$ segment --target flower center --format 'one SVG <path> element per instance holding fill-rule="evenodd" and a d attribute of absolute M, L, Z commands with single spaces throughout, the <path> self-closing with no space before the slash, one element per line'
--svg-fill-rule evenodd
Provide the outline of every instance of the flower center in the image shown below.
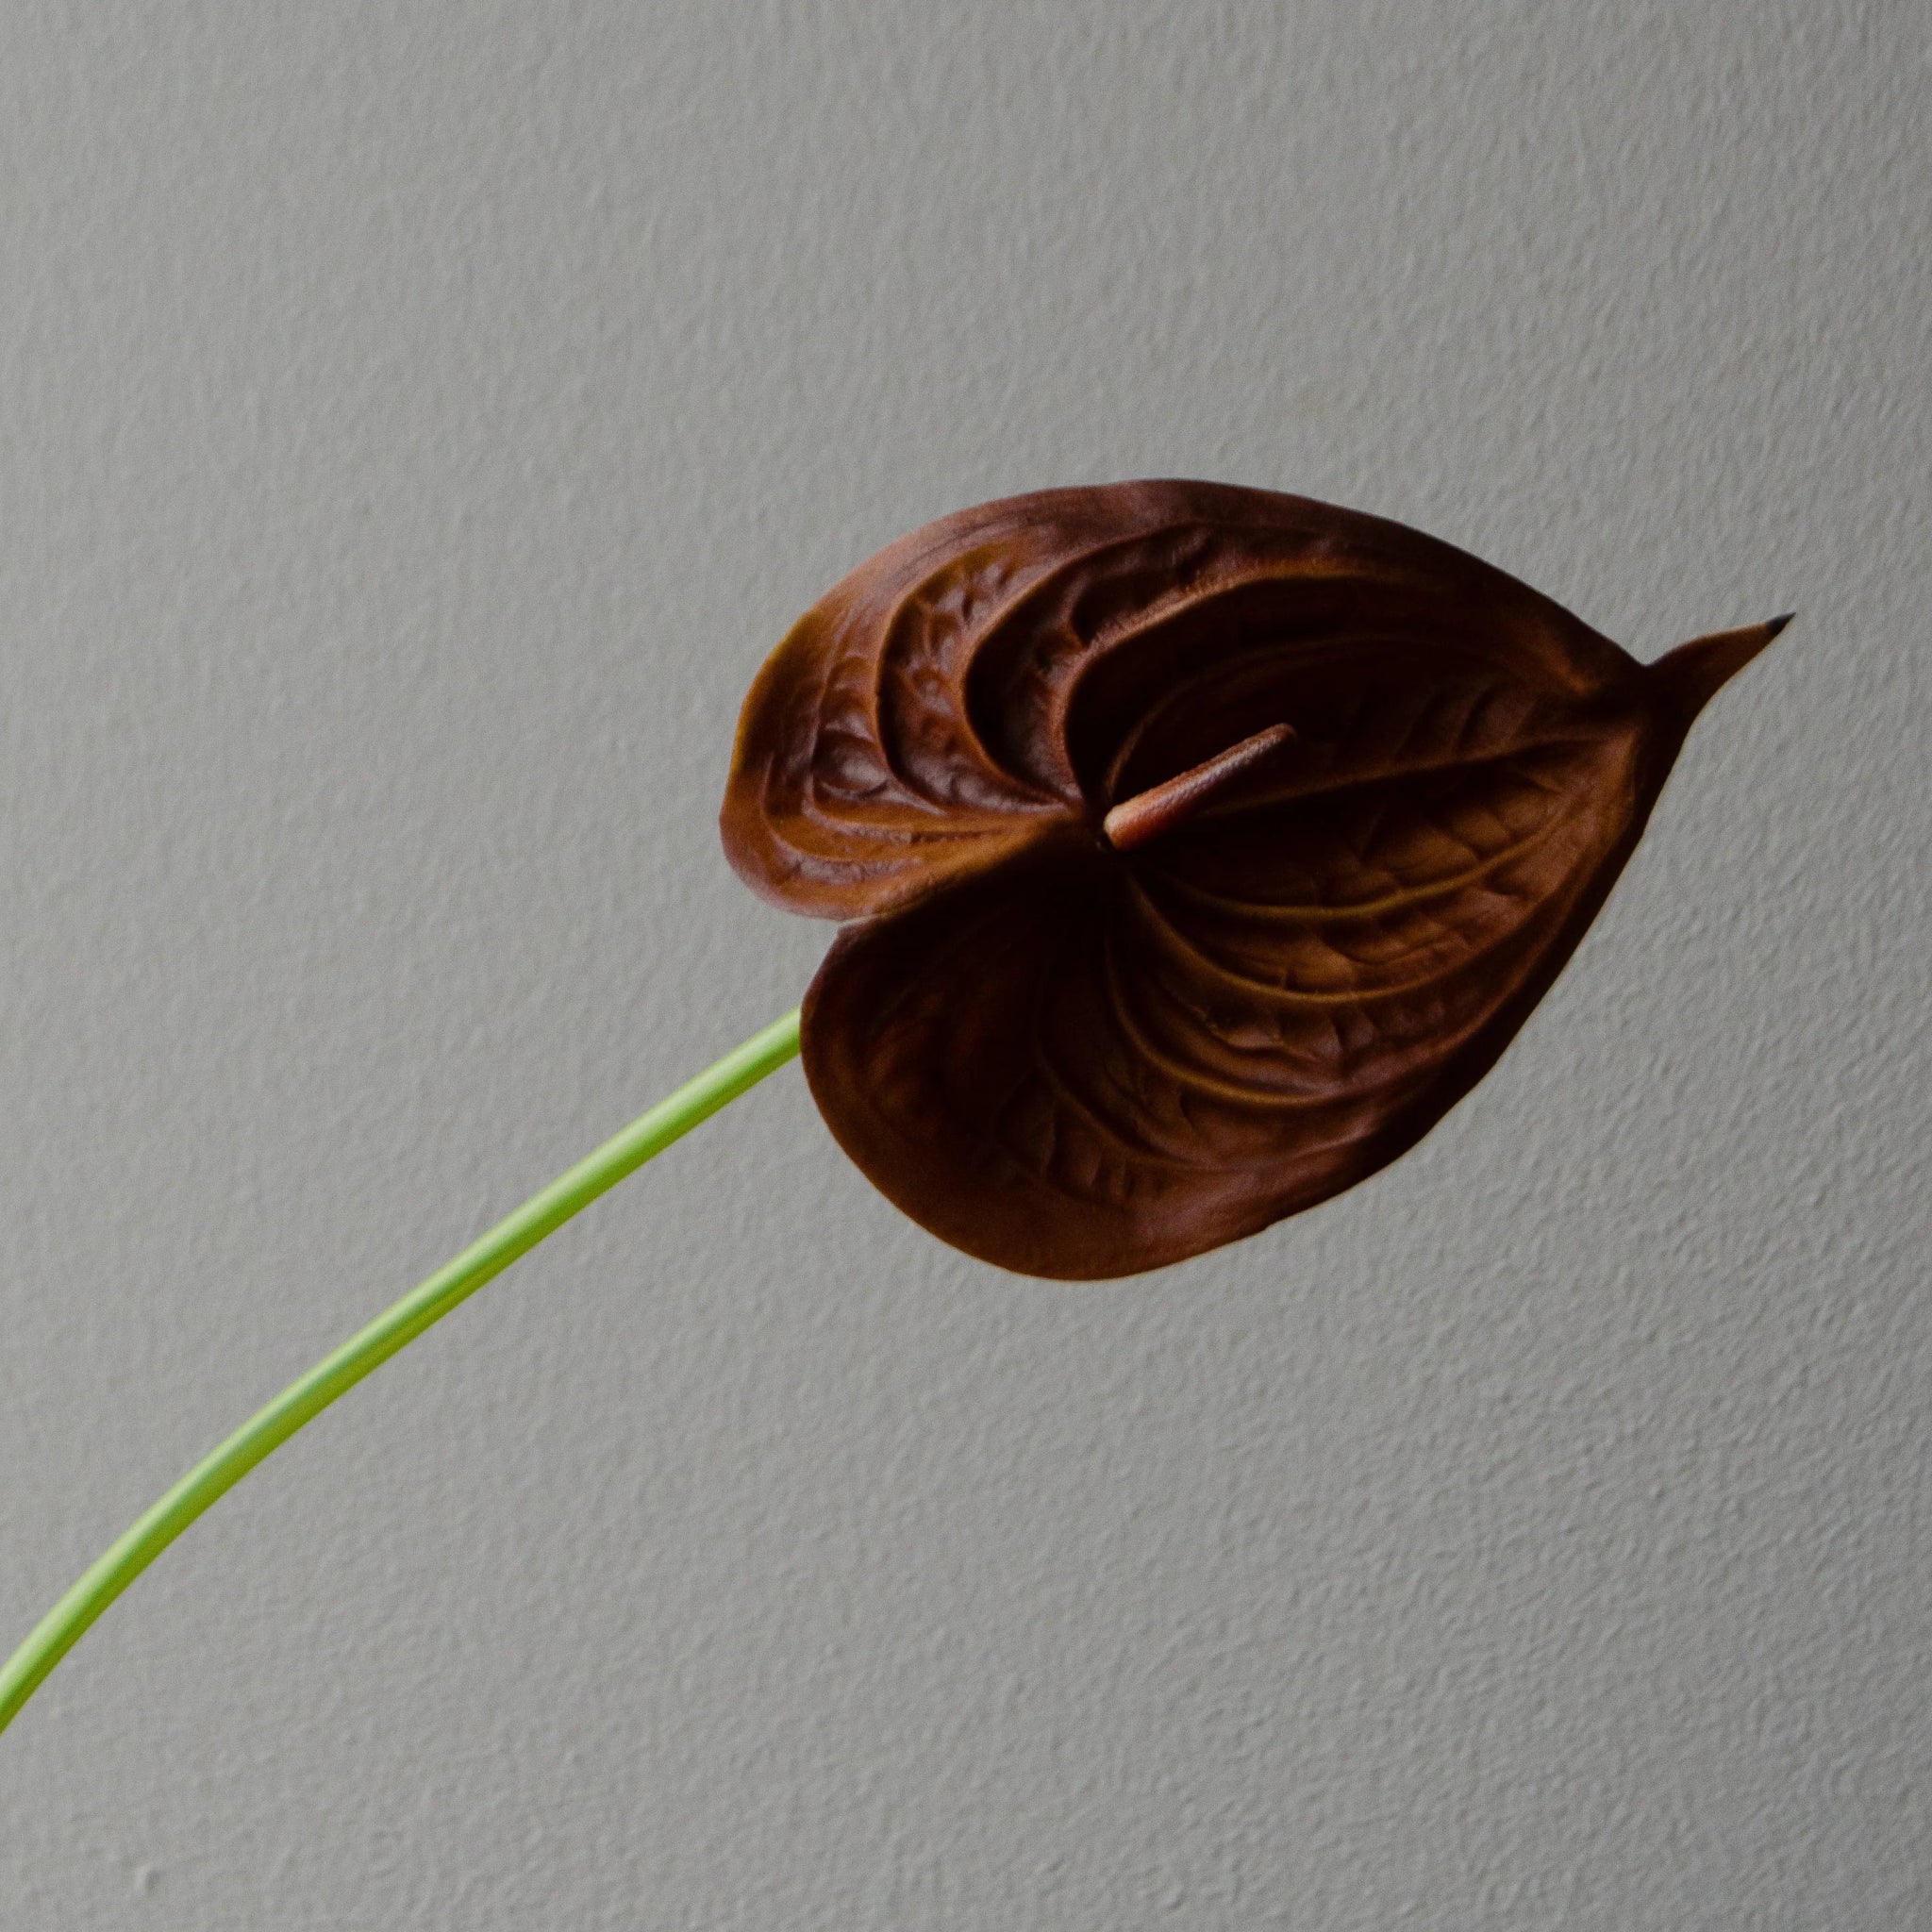
<path fill-rule="evenodd" d="M 1296 736 L 1290 725 L 1276 723 L 1197 765 L 1111 808 L 1101 824 L 1104 836 L 1116 850 L 1130 851 L 1197 814 L 1204 807 L 1228 791 L 1239 779 L 1274 758 Z"/>

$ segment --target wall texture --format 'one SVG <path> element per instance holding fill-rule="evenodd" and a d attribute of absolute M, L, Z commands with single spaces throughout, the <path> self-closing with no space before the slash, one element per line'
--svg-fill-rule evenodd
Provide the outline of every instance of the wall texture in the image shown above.
<path fill-rule="evenodd" d="M 964 503 L 1057 482 L 1188 474 L 1300 491 L 1413 521 L 1543 587 L 1640 654 L 1795 606 L 1801 621 L 1699 724 L 1641 854 L 1561 983 L 1494 1074 L 1422 1148 L 1369 1186 L 1237 1248 L 1128 1285 L 1049 1289 L 971 1265 L 900 1220 L 838 1156 L 792 1069 L 636 1179 L 331 1413 L 166 1555 L 0 1740 L 0 1924 L 25 1928 L 1917 1928 L 1932 1918 L 1932 1300 L 1927 1291 L 1932 694 L 1932 23 L 1912 0 L 1128 2 L 8 5 L 0 26 L 0 1643 L 11 1644 L 108 1538 L 230 1424 L 540 1182 L 798 995 L 828 935 L 759 907 L 724 867 L 713 821 L 742 689 L 795 612 L 896 532 Z"/>

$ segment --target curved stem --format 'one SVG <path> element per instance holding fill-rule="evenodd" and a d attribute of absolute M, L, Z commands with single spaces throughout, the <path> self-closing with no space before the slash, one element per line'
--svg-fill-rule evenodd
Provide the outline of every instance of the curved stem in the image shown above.
<path fill-rule="evenodd" d="M 0 1730 L 4 1730 L 54 1667 L 149 1563 L 219 1498 L 321 1411 L 609 1188 L 799 1053 L 800 1014 L 795 1008 L 692 1079 L 552 1183 L 318 1364 L 192 1469 L 87 1570 L 0 1670 Z"/>

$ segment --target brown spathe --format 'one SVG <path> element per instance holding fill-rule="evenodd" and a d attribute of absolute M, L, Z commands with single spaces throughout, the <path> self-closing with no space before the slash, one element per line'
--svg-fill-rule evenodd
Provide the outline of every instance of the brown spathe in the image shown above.
<path fill-rule="evenodd" d="M 946 1241 L 1008 1269 L 1065 1279 L 1122 1275 L 1198 1254 L 1341 1191 L 1409 1148 L 1490 1068 L 1568 958 L 1635 845 L 1696 710 L 1784 622 L 1698 640 L 1646 668 L 1542 595 L 1459 550 L 1391 522 L 1287 495 L 1188 481 L 1043 491 L 956 513 L 902 539 L 856 570 L 803 618 L 765 664 L 745 703 L 721 824 L 729 858 L 752 888 L 786 908 L 845 921 L 804 1002 L 803 1056 L 811 1091 L 839 1142 L 892 1201 Z"/>

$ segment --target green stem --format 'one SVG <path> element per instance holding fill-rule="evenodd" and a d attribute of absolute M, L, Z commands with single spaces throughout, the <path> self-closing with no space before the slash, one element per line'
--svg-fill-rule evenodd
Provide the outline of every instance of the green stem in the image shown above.
<path fill-rule="evenodd" d="M 483 1236 L 384 1314 L 367 1325 L 236 1431 L 169 1491 L 92 1565 L 37 1626 L 0 1671 L 0 1732 L 6 1727 L 61 1658 L 151 1561 L 218 1499 L 321 1411 L 617 1182 L 799 1053 L 799 1016 L 794 1009 L 674 1092 Z"/>

